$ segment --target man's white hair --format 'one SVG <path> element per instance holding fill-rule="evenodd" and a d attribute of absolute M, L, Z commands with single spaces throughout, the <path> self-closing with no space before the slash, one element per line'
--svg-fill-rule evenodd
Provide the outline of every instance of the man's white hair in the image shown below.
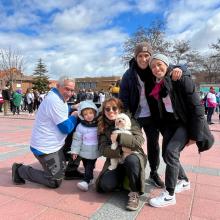
<path fill-rule="evenodd" d="M 68 81 L 75 82 L 75 79 L 71 77 L 67 76 L 62 76 L 58 79 L 57 84 L 57 85 L 64 86 L 65 85 L 65 81 Z"/>

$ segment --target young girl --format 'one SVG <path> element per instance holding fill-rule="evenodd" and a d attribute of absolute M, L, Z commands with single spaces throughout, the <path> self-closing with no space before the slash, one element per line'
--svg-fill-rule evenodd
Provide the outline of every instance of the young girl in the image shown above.
<path fill-rule="evenodd" d="M 88 191 L 88 188 L 91 183 L 92 185 L 93 175 L 93 169 L 94 171 L 96 161 L 99 156 L 98 146 L 97 133 L 97 123 L 96 119 L 98 115 L 98 110 L 95 104 L 91 101 L 83 101 L 79 103 L 78 113 L 80 120 L 81 118 L 81 123 L 79 123 L 73 135 L 73 139 L 70 152 L 72 155 L 74 161 L 76 159 L 78 155 L 82 158 L 83 165 L 85 169 L 85 175 L 83 181 L 79 182 L 76 186 L 83 191 Z"/>
<path fill-rule="evenodd" d="M 169 64 L 169 60 L 164 54 L 156 54 L 151 57 L 150 66 L 153 74 L 156 78 L 156 84 L 150 95 L 152 95 L 158 102 L 161 121 L 164 129 L 163 135 L 162 152 L 163 159 L 166 164 L 165 179 L 165 191 L 158 196 L 149 200 L 149 205 L 156 207 L 162 207 L 176 204 L 175 193 L 179 193 L 185 190 L 190 190 L 190 183 L 179 161 L 180 153 L 183 149 L 185 145 L 190 145 L 194 143 L 201 144 L 204 139 L 204 130 L 208 127 L 205 120 L 203 107 L 200 104 L 200 100 L 196 92 L 194 84 L 190 76 L 184 75 L 182 77 L 179 81 L 172 81 L 170 77 Z"/>

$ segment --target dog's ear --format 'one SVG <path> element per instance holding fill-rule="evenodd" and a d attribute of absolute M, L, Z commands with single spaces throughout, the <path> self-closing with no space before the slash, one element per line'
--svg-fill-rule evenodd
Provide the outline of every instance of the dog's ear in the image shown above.
<path fill-rule="evenodd" d="M 123 117 L 126 123 L 125 128 L 126 126 L 126 129 L 130 130 L 131 128 L 131 121 L 129 117 L 125 114 L 123 114 Z"/>
<path fill-rule="evenodd" d="M 129 117 L 128 124 L 130 130 L 131 128 L 131 121 Z"/>

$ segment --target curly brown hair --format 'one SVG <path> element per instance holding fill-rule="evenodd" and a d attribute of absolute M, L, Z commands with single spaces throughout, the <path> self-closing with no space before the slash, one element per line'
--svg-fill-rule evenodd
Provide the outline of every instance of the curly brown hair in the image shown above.
<path fill-rule="evenodd" d="M 105 118 L 106 119 L 104 108 L 105 110 L 106 105 L 110 103 L 112 105 L 113 105 L 117 106 L 120 112 L 124 111 L 123 110 L 123 104 L 121 100 L 117 98 L 113 97 L 110 98 L 106 100 L 102 103 L 102 106 L 99 118 L 98 119 L 98 133 L 100 134 L 104 133 L 104 132 L 106 128 Z"/>

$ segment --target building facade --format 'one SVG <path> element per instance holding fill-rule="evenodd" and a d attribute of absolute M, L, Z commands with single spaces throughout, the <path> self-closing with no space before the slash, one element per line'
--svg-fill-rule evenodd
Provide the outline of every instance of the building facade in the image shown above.
<path fill-rule="evenodd" d="M 121 76 L 112 76 L 108 77 L 93 77 L 77 78 L 75 79 L 76 83 L 76 90 L 86 89 L 84 90 L 92 89 L 94 91 L 99 91 L 103 89 L 105 91 L 109 91 L 110 88 L 112 84 L 114 84 L 121 79 Z"/>
<path fill-rule="evenodd" d="M 77 78 L 75 79 L 76 85 L 76 89 L 77 91 L 83 89 L 88 90 L 90 89 L 94 91 L 101 91 L 99 90 L 109 91 L 112 85 L 117 83 L 121 78 L 121 76 L 111 76 L 107 77 L 93 77 Z M 0 71 L 0 89 L 2 89 L 8 81 L 11 81 L 12 83 L 13 90 L 19 89 L 23 89 L 22 90 L 24 94 L 26 92 L 28 88 L 32 88 L 33 87 L 33 83 L 34 77 L 32 76 L 28 76 L 18 72 L 19 71 L 14 71 L 14 75 L 10 78 L 14 80 L 9 80 L 8 77 L 7 73 Z M 50 84 L 49 87 L 56 87 L 57 80 L 49 80 Z"/>

